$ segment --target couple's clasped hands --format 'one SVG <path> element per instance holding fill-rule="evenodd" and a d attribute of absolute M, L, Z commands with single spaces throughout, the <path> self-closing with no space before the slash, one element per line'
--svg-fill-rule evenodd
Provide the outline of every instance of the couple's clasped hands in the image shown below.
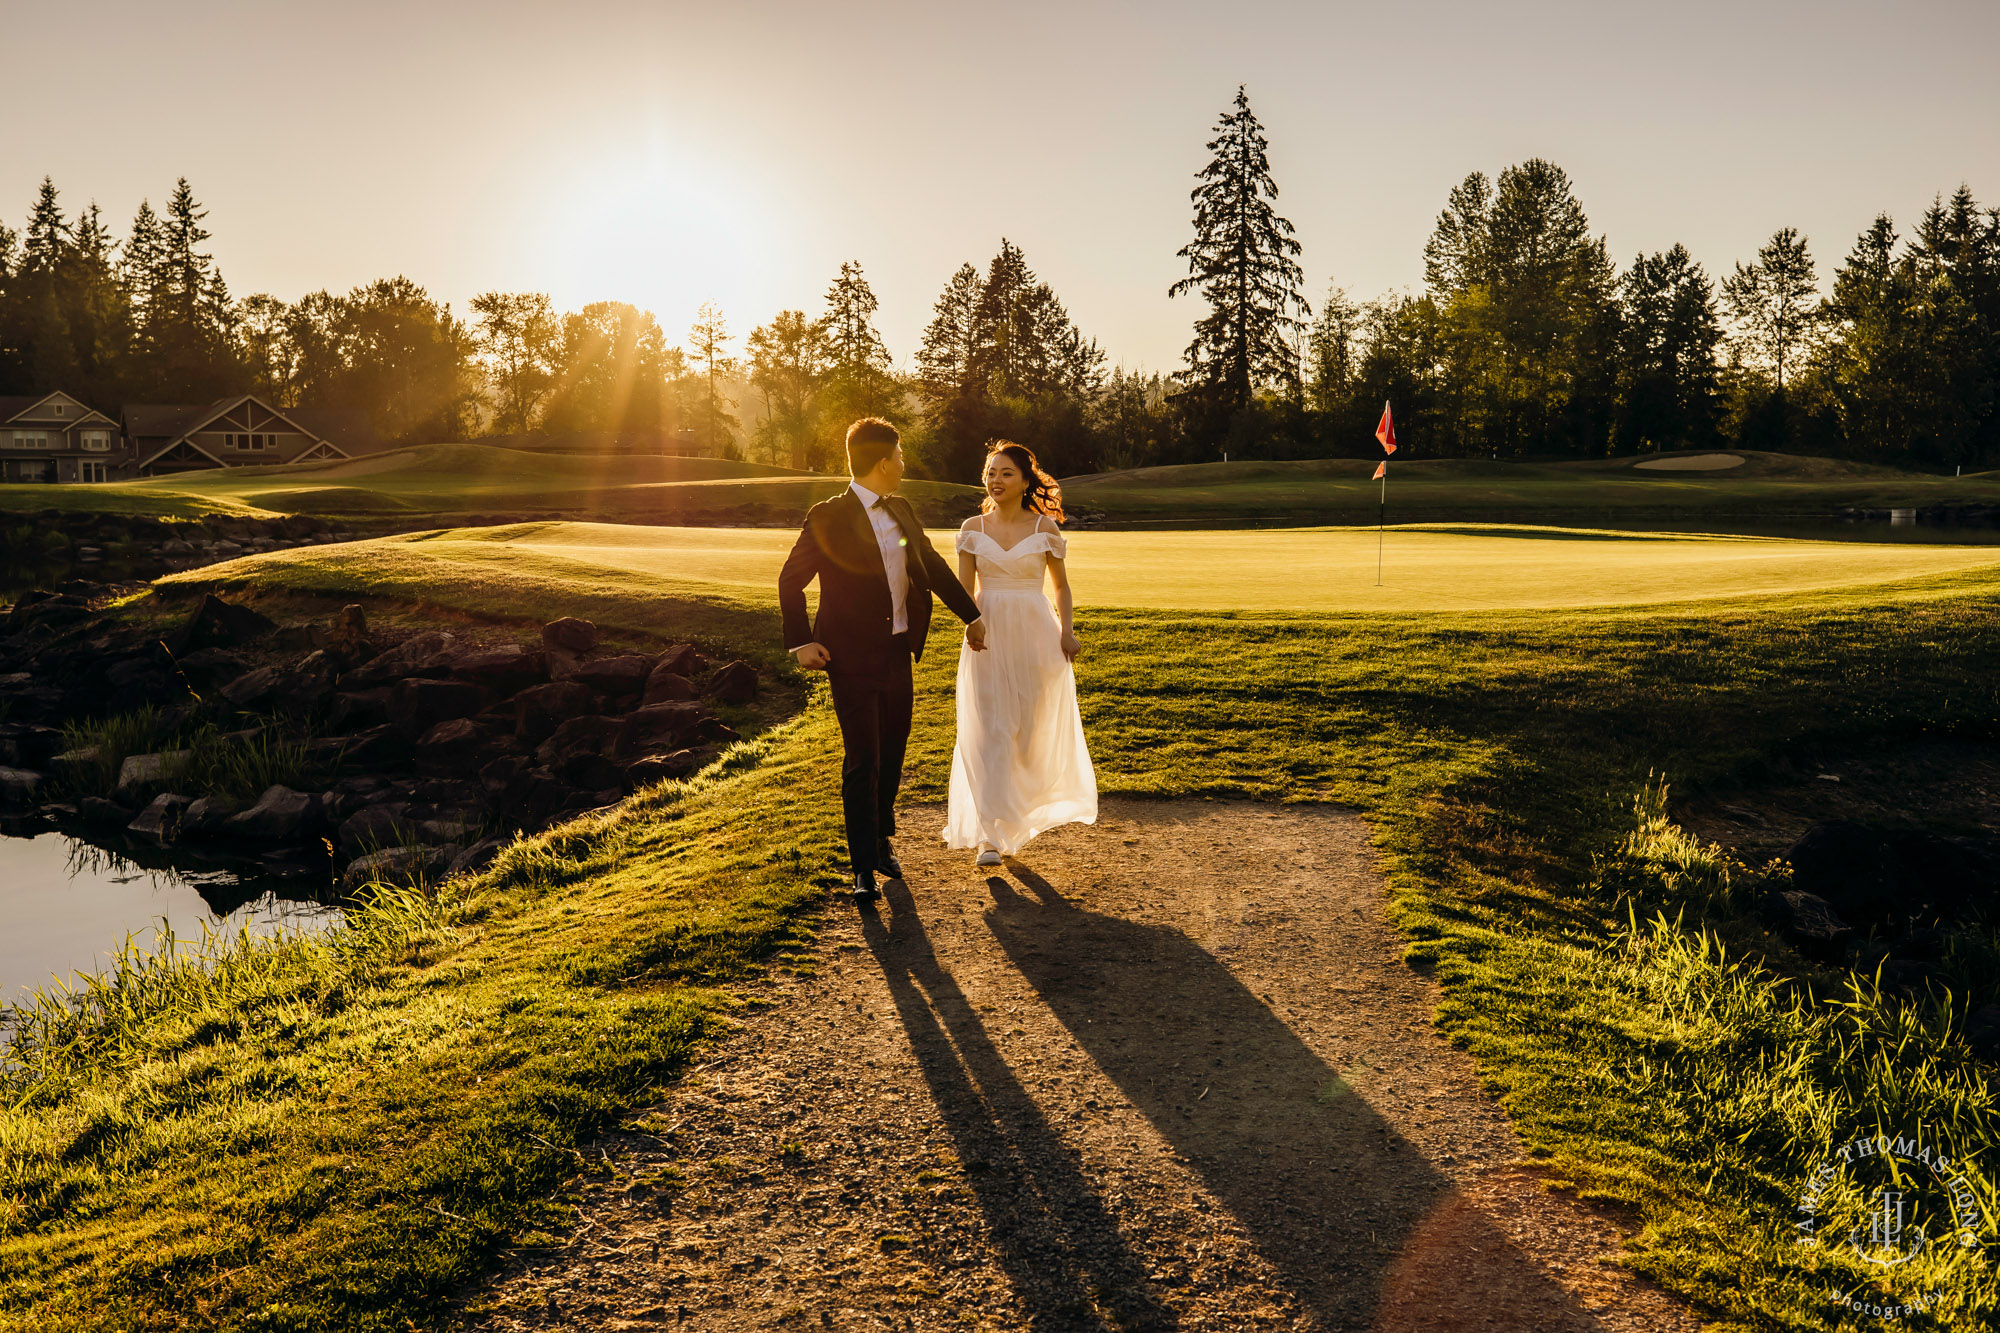
<path fill-rule="evenodd" d="M 809 670 L 825 670 L 831 660 L 831 653 L 819 642 L 811 642 L 794 649 L 793 653 L 801 668 Z M 967 644 L 975 651 L 984 651 L 986 647 L 986 627 L 983 619 L 972 622 L 966 626 L 965 635 Z"/>

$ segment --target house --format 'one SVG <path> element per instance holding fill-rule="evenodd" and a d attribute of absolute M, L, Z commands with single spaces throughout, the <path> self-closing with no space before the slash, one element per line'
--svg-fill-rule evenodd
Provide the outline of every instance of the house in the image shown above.
<path fill-rule="evenodd" d="M 360 421 L 349 414 L 276 408 L 254 395 L 237 395 L 202 406 L 137 404 L 125 406 L 123 429 L 137 475 L 151 476 L 235 466 L 265 466 L 347 459 L 379 449 L 382 443 Z"/>
<path fill-rule="evenodd" d="M 130 453 L 118 423 L 66 393 L 54 392 L 38 396 L 0 397 L 0 482 L 101 482 L 130 473 Z"/>

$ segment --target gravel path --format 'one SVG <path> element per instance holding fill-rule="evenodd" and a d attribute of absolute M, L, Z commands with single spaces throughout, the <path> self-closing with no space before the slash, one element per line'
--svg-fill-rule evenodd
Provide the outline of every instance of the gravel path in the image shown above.
<path fill-rule="evenodd" d="M 938 1330 L 1371 1329 L 1697 1330 L 1688 1310 L 1614 1265 L 1622 1228 L 1612 1214 L 1545 1189 L 1471 1065 L 1430 1027 L 1436 986 L 1404 965 L 1363 823 L 1335 809 L 1107 799 L 1099 825 L 1055 830 L 991 877 L 937 844 L 941 807 L 910 810 L 899 849 L 907 877 L 873 913 L 832 905 L 817 977 L 777 979 L 755 991 L 737 1032 L 667 1100 L 597 1146 L 613 1175 L 581 1185 L 577 1230 L 562 1249 L 524 1252 L 469 1302 L 471 1325 L 488 1330 L 809 1328 Z"/>

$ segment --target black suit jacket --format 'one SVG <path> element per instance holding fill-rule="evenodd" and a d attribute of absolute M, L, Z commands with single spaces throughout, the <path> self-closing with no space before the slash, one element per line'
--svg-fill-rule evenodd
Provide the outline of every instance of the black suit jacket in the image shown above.
<path fill-rule="evenodd" d="M 829 651 L 831 672 L 856 673 L 884 670 L 894 666 L 900 650 L 893 637 L 893 604 L 880 548 L 860 496 L 851 490 L 813 506 L 778 579 L 785 646 L 790 650 L 817 641 Z M 920 661 L 928 632 L 933 591 L 967 624 L 980 617 L 977 604 L 927 538 L 910 505 L 899 496 L 890 495 L 885 506 L 906 537 L 908 651 Z M 816 617 L 808 624 L 805 590 L 815 577 L 820 581 L 820 599 Z"/>

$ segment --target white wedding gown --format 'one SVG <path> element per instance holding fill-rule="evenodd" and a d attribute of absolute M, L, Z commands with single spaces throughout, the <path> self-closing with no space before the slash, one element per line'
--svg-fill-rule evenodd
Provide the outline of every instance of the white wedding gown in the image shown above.
<path fill-rule="evenodd" d="M 985 652 L 962 645 L 956 684 L 957 735 L 950 777 L 944 841 L 953 849 L 988 847 L 1013 855 L 1040 832 L 1070 822 L 1095 823 L 1098 792 L 1078 709 L 1073 670 L 1060 648 L 1060 623 L 1045 589 L 1046 556 L 1064 557 L 1067 539 L 1058 531 L 1036 531 L 1009 549 L 979 528 L 960 530 L 956 549 L 976 556 L 978 576 L 977 600 L 987 629 Z"/>

